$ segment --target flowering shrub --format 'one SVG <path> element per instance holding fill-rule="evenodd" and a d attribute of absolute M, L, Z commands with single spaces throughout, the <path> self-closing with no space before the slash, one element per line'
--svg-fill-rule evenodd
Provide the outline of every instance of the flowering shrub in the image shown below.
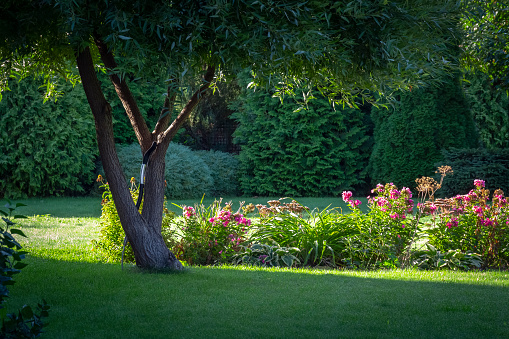
<path fill-rule="evenodd" d="M 245 217 L 241 212 L 243 203 L 237 212 L 233 212 L 230 203 L 221 208 L 221 200 L 215 202 L 207 208 L 202 204 L 196 205 L 195 207 L 187 206 L 181 206 L 183 213 L 183 217 L 175 221 L 176 228 L 171 232 L 163 233 L 168 246 L 180 261 L 185 261 L 189 264 L 200 265 L 208 265 L 222 262 L 226 262 L 236 253 L 240 250 L 240 244 L 245 241 L 245 237 L 251 225 L 251 220 Z"/>
<path fill-rule="evenodd" d="M 426 231 L 429 238 L 429 243 L 439 250 L 444 251 L 457 249 L 466 252 L 478 253 L 484 261 L 484 266 L 490 267 L 507 265 L 509 258 L 509 209 L 508 200 L 500 189 L 494 191 L 491 203 L 489 203 L 490 193 L 485 187 L 485 181 L 477 179 L 474 182 L 474 188 L 467 194 L 444 199 L 437 199 L 434 203 L 439 211 L 439 215 Z"/>
<path fill-rule="evenodd" d="M 414 205 L 412 198 L 412 192 L 406 187 L 400 190 L 393 184 L 389 183 L 385 185 L 379 184 L 370 192 L 375 195 L 367 197 L 370 210 L 368 213 L 362 213 L 359 208 L 360 200 L 351 200 L 352 192 L 343 192 L 343 199 L 350 207 L 355 218 L 359 232 L 347 239 L 348 246 L 345 254 L 344 263 L 350 266 L 361 267 L 399 266 L 401 262 L 404 251 L 410 243 L 413 227 L 412 219 L 406 216 L 412 214 Z"/>

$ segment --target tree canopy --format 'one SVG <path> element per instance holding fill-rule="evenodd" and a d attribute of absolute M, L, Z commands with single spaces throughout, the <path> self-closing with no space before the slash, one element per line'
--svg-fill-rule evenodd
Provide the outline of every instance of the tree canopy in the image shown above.
<path fill-rule="evenodd" d="M 0 6 L 0 57 L 2 61 L 2 89 L 6 88 L 8 78 L 13 75 L 22 76 L 34 71 L 50 75 L 59 74 L 71 79 L 75 52 L 89 46 L 94 46 L 94 40 L 100 39 L 115 54 L 116 68 L 108 70 L 118 74 L 149 77 L 163 73 L 166 79 L 180 80 L 180 84 L 186 84 L 207 65 L 215 65 L 218 76 L 225 77 L 236 74 L 241 68 L 250 67 L 255 74 L 257 83 L 274 85 L 284 92 L 290 92 L 295 84 L 304 83 L 318 86 L 335 98 L 348 98 L 352 94 L 368 95 L 368 90 L 388 94 L 395 90 L 418 86 L 436 80 L 454 61 L 449 52 L 449 47 L 454 44 L 454 22 L 458 19 L 457 4 L 453 1 L 418 0 L 414 1 L 309 1 L 156 1 L 150 0 L 131 2 L 116 0 L 63 0 L 16 1 L 6 0 Z M 277 83 L 270 83 L 275 74 L 279 75 Z M 50 85 L 52 78 L 46 77 Z"/>
<path fill-rule="evenodd" d="M 506 1 L 488 0 L 464 0 L 464 12 L 462 23 L 465 33 L 463 47 L 465 52 L 465 60 L 467 67 L 484 72 L 489 75 L 493 85 L 503 88 L 509 89 L 509 7 Z"/>

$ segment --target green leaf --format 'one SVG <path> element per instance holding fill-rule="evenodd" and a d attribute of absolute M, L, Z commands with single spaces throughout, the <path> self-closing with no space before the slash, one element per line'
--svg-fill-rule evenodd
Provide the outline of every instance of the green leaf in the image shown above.
<path fill-rule="evenodd" d="M 34 316 L 34 315 L 33 311 L 31 307 L 27 305 L 23 306 L 20 312 L 20 313 L 25 320 L 29 320 L 33 318 Z"/>
<path fill-rule="evenodd" d="M 10 231 L 12 234 L 16 234 L 21 236 L 26 237 L 26 236 L 21 230 L 17 229 L 10 229 Z"/>

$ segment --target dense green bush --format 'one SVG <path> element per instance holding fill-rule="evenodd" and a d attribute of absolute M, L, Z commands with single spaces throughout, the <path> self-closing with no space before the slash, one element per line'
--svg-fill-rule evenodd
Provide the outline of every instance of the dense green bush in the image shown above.
<path fill-rule="evenodd" d="M 74 88 L 68 83 L 61 84 L 64 94 L 57 102 L 49 101 L 43 104 L 43 90 L 38 89 L 34 79 L 27 78 L 19 82 L 10 83 L 10 91 L 6 92 L 0 104 L 0 172 L 2 179 L 0 183 L 0 195 L 16 198 L 30 196 L 57 195 L 83 193 L 93 182 L 97 150 L 94 125 L 84 92 L 80 86 Z"/>
<path fill-rule="evenodd" d="M 285 98 L 283 103 L 277 98 L 272 97 L 271 92 L 261 90 L 256 92 L 244 92 L 237 107 L 237 112 L 231 116 L 239 122 L 234 141 L 241 146 L 239 175 L 240 187 L 245 195 L 278 196 L 337 196 L 345 189 L 350 189 L 364 183 L 370 142 L 364 114 L 361 110 L 333 108 L 327 99 L 314 92 L 316 99 L 309 101 L 306 109 L 298 110 L 300 106 L 294 98 Z"/>
<path fill-rule="evenodd" d="M 472 114 L 479 132 L 480 140 L 487 149 L 497 148 L 509 148 L 509 97 L 507 92 L 491 86 L 488 76 L 482 73 L 476 74 L 467 74 L 466 77 L 465 93 L 471 108 Z"/>
<path fill-rule="evenodd" d="M 452 167 L 454 174 L 448 176 L 444 181 L 440 192 L 442 196 L 453 196 L 457 194 L 467 194 L 471 189 L 473 180 L 483 178 L 486 182 L 487 188 L 493 191 L 500 188 L 505 192 L 509 192 L 509 149 L 495 149 L 489 150 L 481 148 L 475 149 L 466 149 L 450 148 L 452 149 L 442 151 L 443 157 L 443 161 L 436 164 L 438 166 L 447 165 Z"/>
<path fill-rule="evenodd" d="M 200 197 L 204 194 L 212 194 L 217 196 L 224 195 L 235 195 L 237 191 L 237 183 L 236 174 L 238 162 L 234 156 L 220 151 L 193 151 L 187 146 L 171 143 L 166 156 L 166 167 L 165 172 L 166 186 L 166 197 L 173 199 L 178 199 L 195 198 Z M 135 144 L 129 145 L 118 145 L 117 148 L 119 158 L 127 178 L 133 177 L 138 179 L 140 174 L 140 168 L 142 157 L 139 145 Z"/>
<path fill-rule="evenodd" d="M 416 89 L 409 93 L 401 94 L 400 103 L 393 109 L 373 108 L 372 114 L 375 125 L 374 137 L 375 141 L 370 160 L 370 174 L 373 185 L 380 182 L 392 182 L 399 186 L 415 188 L 415 179 L 422 176 L 432 176 L 435 168 L 434 164 L 442 160 L 441 150 L 453 147 L 477 147 L 477 136 L 472 117 L 459 84 L 460 79 L 456 78 L 445 83 L 439 88 Z"/>
<path fill-rule="evenodd" d="M 239 164 L 238 160 L 235 155 L 223 152 L 210 150 L 212 151 L 196 151 L 195 154 L 201 157 L 204 162 L 206 163 L 210 170 L 213 181 L 213 185 L 211 189 L 211 193 L 214 197 L 231 196 L 237 195 L 238 191 L 238 181 L 237 177 Z"/>
<path fill-rule="evenodd" d="M 211 170 L 203 159 L 192 151 L 189 147 L 173 143 L 171 143 L 166 156 L 166 163 L 165 176 L 167 184 L 166 191 L 166 197 L 176 199 L 195 198 L 200 197 L 204 194 L 210 194 L 214 181 Z"/>

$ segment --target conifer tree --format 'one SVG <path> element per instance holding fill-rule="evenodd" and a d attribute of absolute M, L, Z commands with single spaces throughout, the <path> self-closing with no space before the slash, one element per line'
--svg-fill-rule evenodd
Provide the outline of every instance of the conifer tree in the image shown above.
<path fill-rule="evenodd" d="M 375 126 L 374 135 L 374 146 L 370 161 L 370 174 L 373 184 L 379 183 L 392 182 L 398 186 L 415 187 L 415 179 L 422 176 L 433 176 L 436 163 L 442 160 L 441 150 L 452 147 L 463 148 L 475 147 L 479 144 L 471 113 L 459 82 L 459 76 L 456 76 L 439 88 L 432 88 L 418 89 L 407 93 L 401 94 L 399 103 L 393 109 L 373 108 L 372 115 Z"/>

